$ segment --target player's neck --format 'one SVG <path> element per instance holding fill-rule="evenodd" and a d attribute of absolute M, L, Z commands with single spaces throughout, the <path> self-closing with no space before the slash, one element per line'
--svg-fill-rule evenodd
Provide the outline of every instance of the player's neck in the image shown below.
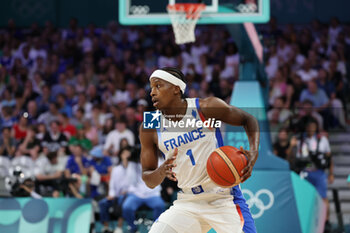
<path fill-rule="evenodd" d="M 168 116 L 175 116 L 173 117 L 168 117 L 166 118 L 173 121 L 177 121 L 181 120 L 186 113 L 188 104 L 186 100 L 181 98 L 175 100 L 169 104 L 170 107 L 163 110 L 162 111 L 163 115 Z"/>

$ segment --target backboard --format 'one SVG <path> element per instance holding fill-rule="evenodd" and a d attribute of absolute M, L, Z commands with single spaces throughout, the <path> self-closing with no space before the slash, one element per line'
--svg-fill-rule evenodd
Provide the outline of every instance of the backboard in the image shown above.
<path fill-rule="evenodd" d="M 206 5 L 206 8 L 198 21 L 198 24 L 226 24 L 250 22 L 255 23 L 263 23 L 268 21 L 270 16 L 270 0 L 205 0 L 201 1 Z M 152 25 L 154 24 L 161 25 L 171 24 L 166 8 L 168 4 L 183 3 L 198 3 L 198 0 L 119 0 L 119 20 L 121 24 L 128 25 Z"/>

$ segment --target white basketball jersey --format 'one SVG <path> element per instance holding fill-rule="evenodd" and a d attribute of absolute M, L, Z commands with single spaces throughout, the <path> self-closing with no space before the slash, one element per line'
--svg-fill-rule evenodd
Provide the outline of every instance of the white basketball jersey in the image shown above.
<path fill-rule="evenodd" d="M 184 190 L 191 189 L 200 185 L 206 188 L 205 192 L 217 190 L 219 187 L 214 184 L 207 175 L 206 168 L 207 160 L 209 156 L 217 147 L 222 145 L 222 140 L 219 128 L 197 127 L 196 126 L 180 127 L 180 121 L 174 126 L 175 122 L 167 120 L 163 114 L 161 117 L 161 128 L 157 129 L 158 139 L 158 147 L 166 159 L 171 157 L 176 147 L 178 148 L 177 158 L 175 161 L 176 166 L 173 170 L 176 174 L 179 188 Z M 181 121 L 185 121 L 184 125 L 186 126 L 186 121 L 205 121 L 199 107 L 199 100 L 194 98 L 187 98 L 187 110 L 185 116 Z M 172 123 L 171 127 L 168 126 Z"/>

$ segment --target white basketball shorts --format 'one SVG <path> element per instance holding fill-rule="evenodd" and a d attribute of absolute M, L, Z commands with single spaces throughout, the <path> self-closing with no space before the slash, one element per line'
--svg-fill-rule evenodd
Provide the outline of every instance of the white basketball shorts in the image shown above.
<path fill-rule="evenodd" d="M 168 225 L 178 233 L 207 233 L 212 227 L 218 233 L 241 233 L 244 223 L 243 217 L 239 208 L 239 207 L 234 204 L 232 195 L 227 195 L 209 194 L 205 193 L 197 195 L 179 193 L 178 198 L 171 207 L 162 214 L 154 224 L 155 226 L 158 221 Z M 156 227 L 152 226 L 150 233 L 161 233 L 155 231 Z"/>

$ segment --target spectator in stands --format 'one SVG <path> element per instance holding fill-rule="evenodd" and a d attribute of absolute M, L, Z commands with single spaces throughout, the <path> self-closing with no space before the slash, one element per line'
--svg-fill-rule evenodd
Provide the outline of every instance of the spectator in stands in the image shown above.
<path fill-rule="evenodd" d="M 23 109 L 25 105 L 25 98 L 24 100 L 22 91 L 24 90 L 21 90 L 21 92 L 16 92 L 15 95 L 16 106 L 14 108 L 13 116 L 17 117 L 18 118 L 19 118 L 23 111 Z"/>
<path fill-rule="evenodd" d="M 128 223 L 131 228 L 131 232 L 137 232 L 137 227 L 134 222 L 135 220 L 135 216 L 137 209 L 143 205 L 147 206 L 153 210 L 153 220 L 156 220 L 159 216 L 165 209 L 165 205 L 163 200 L 160 195 L 161 187 L 159 186 L 153 189 L 148 188 L 142 179 L 142 169 L 140 164 L 138 162 L 136 173 L 136 183 L 132 183 L 128 191 L 128 194 L 122 206 L 122 213 L 124 218 Z"/>
<path fill-rule="evenodd" d="M 12 95 L 15 97 L 16 93 L 21 93 L 22 96 L 23 89 L 19 82 L 19 80 L 15 77 L 17 76 L 11 75 L 10 74 L 9 78 L 6 88 L 10 90 Z M 10 73 L 6 74 L 9 75 L 9 74 Z"/>
<path fill-rule="evenodd" d="M 12 114 L 13 110 L 11 107 L 7 106 L 3 106 L 1 110 L 0 127 L 1 128 L 7 127 L 12 128 L 12 126 L 16 123 L 16 119 L 15 118 Z"/>
<path fill-rule="evenodd" d="M 8 70 L 10 70 L 12 67 L 14 60 L 13 56 L 11 54 L 11 50 L 10 46 L 7 46 L 7 45 L 3 47 L 2 51 L 2 55 L 0 59 L 0 64 L 6 68 Z"/>
<path fill-rule="evenodd" d="M 33 88 L 32 82 L 31 80 L 27 80 L 25 83 L 24 90 L 22 94 L 22 96 L 24 103 L 23 103 L 25 107 L 27 105 L 29 101 L 34 100 L 40 95 L 34 91 Z"/>
<path fill-rule="evenodd" d="M 136 112 L 134 107 L 127 107 L 125 110 L 125 116 L 127 120 L 127 128 L 131 130 L 134 135 L 137 135 L 139 128 L 139 123 L 141 122 L 137 122 L 136 117 Z M 138 142 L 138 140 L 139 139 L 135 138 L 136 142 Z"/>
<path fill-rule="evenodd" d="M 36 180 L 37 183 L 39 187 L 40 193 L 44 194 L 42 193 L 48 194 L 44 196 L 51 196 L 55 191 L 59 191 L 61 187 L 60 186 L 60 178 L 62 178 L 63 174 L 64 171 L 55 165 L 58 163 L 58 156 L 56 152 L 50 152 L 46 155 L 42 153 L 35 161 L 35 166 L 34 173 Z"/>
<path fill-rule="evenodd" d="M 32 83 L 34 92 L 39 94 L 39 96 L 42 95 L 42 88 L 45 84 L 45 81 L 43 79 L 43 75 L 41 73 L 37 72 L 35 72 L 32 79 Z"/>
<path fill-rule="evenodd" d="M 296 137 L 292 137 L 290 140 L 288 133 L 288 129 L 282 127 L 278 132 L 278 136 L 276 141 L 273 145 L 274 154 L 283 159 L 287 160 L 288 162 L 292 162 L 293 148 L 297 145 L 297 141 Z"/>
<path fill-rule="evenodd" d="M 66 169 L 67 177 L 70 177 L 70 174 L 74 174 L 74 173 L 82 175 L 87 175 L 88 171 L 89 170 L 87 170 L 90 165 L 89 161 L 87 158 L 83 148 L 80 144 L 75 144 L 72 149 L 72 154 L 69 158 L 66 165 Z"/>
<path fill-rule="evenodd" d="M 16 142 L 14 138 L 11 135 L 11 129 L 8 127 L 4 127 L 1 129 L 2 133 L 0 139 L 0 155 L 5 156 L 11 158 L 13 157 L 16 149 L 15 146 L 16 146 Z"/>
<path fill-rule="evenodd" d="M 94 105 L 100 105 L 102 102 L 101 97 L 98 92 L 96 86 L 92 84 L 91 83 L 88 87 L 87 92 L 87 94 L 89 102 L 93 104 Z"/>
<path fill-rule="evenodd" d="M 77 130 L 75 126 L 71 124 L 68 116 L 66 113 L 60 113 L 58 117 L 58 121 L 60 122 L 60 129 L 61 133 L 63 133 L 69 140 L 72 136 L 76 136 L 77 132 Z"/>
<path fill-rule="evenodd" d="M 85 134 L 85 130 L 83 125 L 78 125 L 77 128 L 77 133 L 76 135 L 71 137 L 68 142 L 69 148 L 71 151 L 75 149 L 71 148 L 78 144 L 80 144 L 83 148 L 84 150 L 88 151 L 92 149 L 93 147 L 92 142 L 87 138 L 86 138 Z"/>
<path fill-rule="evenodd" d="M 51 93 L 51 95 L 54 97 L 52 98 L 56 98 L 58 94 L 64 94 L 65 90 L 65 87 L 67 83 L 66 75 L 65 73 L 61 73 L 60 75 L 59 73 L 58 79 L 58 83 L 52 86 Z"/>
<path fill-rule="evenodd" d="M 287 93 L 287 84 L 286 77 L 284 77 L 282 70 L 283 69 L 278 69 L 278 70 L 275 74 L 275 75 L 271 81 L 271 85 L 270 96 L 269 101 L 270 105 L 273 105 L 275 101 L 276 98 L 285 96 Z"/>
<path fill-rule="evenodd" d="M 87 100 L 86 94 L 84 93 L 80 93 L 78 96 L 78 100 L 76 105 L 74 105 L 72 109 L 73 109 L 73 111 L 74 115 L 79 108 L 85 109 L 84 110 L 84 118 L 91 118 L 92 108 L 93 105 L 89 102 Z"/>
<path fill-rule="evenodd" d="M 17 155 L 25 155 L 31 157 L 34 161 L 39 157 L 39 153 L 41 150 L 41 141 L 35 137 L 36 132 L 33 126 L 30 126 L 27 131 L 26 137 L 22 139 L 20 143 L 19 142 L 19 147 L 17 153 L 20 153 Z"/>
<path fill-rule="evenodd" d="M 303 115 L 301 119 L 299 121 L 299 128 L 301 131 L 305 131 L 307 122 L 311 121 L 312 120 L 316 120 L 318 124 L 318 127 L 320 131 L 323 129 L 323 117 L 315 110 L 318 110 L 314 107 L 313 102 L 307 99 L 303 101 L 302 105 L 301 114 Z"/>
<path fill-rule="evenodd" d="M 313 104 L 313 105 L 319 113 L 323 116 L 325 125 L 324 124 L 324 128 L 339 126 L 340 123 L 345 125 L 344 115 L 340 101 L 331 101 L 327 96 L 324 90 L 318 88 L 317 84 L 318 83 L 314 80 L 308 82 L 308 87 L 301 93 L 300 100 L 301 102 L 305 100 L 310 100 Z M 339 118 L 335 118 L 334 112 L 329 110 L 334 110 L 332 109 L 339 110 L 337 115 L 338 117 Z M 333 107 L 330 109 L 328 108 Z"/>
<path fill-rule="evenodd" d="M 270 123 L 270 126 L 277 126 L 279 129 L 281 125 L 282 125 L 290 118 L 292 114 L 290 110 L 285 107 L 285 102 L 283 97 L 280 97 L 276 98 L 272 109 L 268 111 L 267 115 Z"/>
<path fill-rule="evenodd" d="M 103 150 L 102 146 L 95 146 L 90 152 L 91 157 L 92 155 L 92 159 L 90 161 L 90 167 L 91 165 L 89 172 L 91 176 L 91 197 L 94 198 L 103 194 L 98 192 L 98 186 L 102 183 L 104 188 L 106 188 L 109 181 L 109 179 L 112 169 L 112 163 L 109 156 L 104 156 L 103 154 Z M 96 182 L 94 179 L 96 176 Z"/>
<path fill-rule="evenodd" d="M 47 57 L 47 52 L 43 47 L 43 41 L 38 37 L 34 37 L 33 40 L 33 45 L 30 50 L 29 53 L 29 57 L 34 60 L 35 60 L 39 57 L 46 59 Z"/>
<path fill-rule="evenodd" d="M 307 59 L 304 61 L 303 68 L 297 71 L 297 74 L 301 77 L 302 81 L 306 83 L 314 79 L 315 78 L 317 78 L 317 74 L 318 75 L 316 70 L 311 68 L 311 64 L 309 60 Z"/>
<path fill-rule="evenodd" d="M 16 103 L 16 102 L 12 95 L 10 90 L 8 89 L 4 89 L 4 91 L 3 91 L 1 96 L 2 98 L 1 97 L 0 107 L 5 108 L 3 107 L 8 107 L 12 108 L 15 107 Z"/>
<path fill-rule="evenodd" d="M 265 69 L 266 72 L 269 79 L 271 79 L 276 76 L 275 75 L 278 69 L 279 65 L 279 59 L 277 53 L 276 46 L 272 45 L 269 48 L 269 57 L 266 64 Z"/>
<path fill-rule="evenodd" d="M 114 130 L 113 121 L 114 120 L 110 117 L 108 118 L 107 118 L 105 123 L 102 127 L 100 141 L 100 143 L 104 144 L 106 140 L 107 135 L 112 131 Z"/>
<path fill-rule="evenodd" d="M 74 144 L 72 151 L 72 155 L 68 158 L 65 171 L 65 176 L 69 178 L 71 177 L 74 178 L 78 179 L 79 186 L 78 184 L 77 186 L 80 194 L 84 196 L 87 195 L 88 191 L 87 187 L 88 183 L 88 170 L 90 166 L 90 162 L 86 156 L 85 152 L 83 148 L 80 144 L 76 144 L 75 146 Z"/>
<path fill-rule="evenodd" d="M 324 136 L 319 133 L 318 126 L 316 121 L 309 121 L 306 127 L 306 132 L 301 134 L 301 136 L 297 143 L 296 149 L 295 162 L 296 168 L 301 172 L 300 174 L 315 187 L 327 206 L 327 212 L 329 209 L 329 205 L 327 197 L 327 181 L 332 184 L 334 180 L 333 169 L 333 162 L 332 164 L 330 145 L 328 139 Z M 328 178 L 326 172 L 327 169 L 329 169 Z"/>
<path fill-rule="evenodd" d="M 65 90 L 65 98 L 66 96 L 65 100 L 67 105 L 71 108 L 73 107 L 76 102 L 76 96 L 75 94 L 76 92 L 73 85 L 66 85 Z"/>
<path fill-rule="evenodd" d="M 342 31 L 342 27 L 340 26 L 339 21 L 336 17 L 333 17 L 331 20 L 329 29 L 328 30 L 329 45 L 330 47 L 335 45 L 336 43 L 337 38 L 339 33 Z"/>
<path fill-rule="evenodd" d="M 58 93 L 56 97 L 59 108 L 59 112 L 62 113 L 66 114 L 70 119 L 73 115 L 72 111 L 72 107 L 68 105 L 66 101 L 66 96 L 62 93 Z"/>
<path fill-rule="evenodd" d="M 47 148 L 49 152 L 59 151 L 59 153 L 65 153 L 68 145 L 68 141 L 65 135 L 60 132 L 60 123 L 57 121 L 51 121 L 49 131 L 45 134 L 41 144 L 43 148 L 44 147 Z"/>
<path fill-rule="evenodd" d="M 120 214 L 122 204 L 131 185 L 137 183 L 137 172 L 138 164 L 130 160 L 132 157 L 133 148 L 128 147 L 121 150 L 118 155 L 119 159 L 119 164 L 113 168 L 110 179 L 108 196 L 104 199 L 99 202 L 101 223 L 102 221 L 104 225 L 102 232 L 110 232 L 109 225 L 109 209 L 112 205 L 119 213 L 118 228 L 113 232 L 118 233 L 122 232 L 121 228 L 122 228 L 123 219 L 121 217 L 121 212 Z"/>
<path fill-rule="evenodd" d="M 104 145 L 104 154 L 114 156 L 118 154 L 120 147 L 119 149 L 121 139 L 126 138 L 128 141 L 129 145 L 134 146 L 135 141 L 135 137 L 133 133 L 126 127 L 127 125 L 127 120 L 125 117 L 121 117 L 120 120 L 115 123 L 115 129 L 108 134 L 106 138 L 106 141 Z"/>
<path fill-rule="evenodd" d="M 292 55 L 292 49 L 289 43 L 285 37 L 283 36 L 279 36 L 278 40 L 277 53 L 278 56 L 281 63 L 285 63 L 289 61 Z"/>
<path fill-rule="evenodd" d="M 161 67 L 173 67 L 177 66 L 177 57 L 175 54 L 174 47 L 173 49 L 172 45 L 168 44 L 169 45 L 164 46 L 161 57 L 160 55 L 158 59 L 158 66 Z"/>
<path fill-rule="evenodd" d="M 332 94 L 336 93 L 335 92 L 335 86 L 333 81 L 329 79 L 328 74 L 328 72 L 324 69 L 320 69 L 318 72 L 318 76 L 317 81 L 318 87 L 324 90 L 329 98 L 331 98 Z"/>
<path fill-rule="evenodd" d="M 99 131 L 105 123 L 106 119 L 106 117 L 101 110 L 101 106 L 99 105 L 93 105 L 92 110 L 91 120 L 91 124 L 95 126 Z"/>
<path fill-rule="evenodd" d="M 43 123 L 39 123 L 38 125 L 37 123 L 36 129 L 37 127 L 37 131 L 35 137 L 41 141 L 42 141 L 47 132 L 47 129 L 45 124 Z"/>
<path fill-rule="evenodd" d="M 12 128 L 14 137 L 17 141 L 19 141 L 25 138 L 28 130 L 28 123 L 27 114 L 23 114 L 20 118 L 18 123 L 14 124 Z"/>
<path fill-rule="evenodd" d="M 59 114 L 59 107 L 57 103 L 53 102 L 52 101 L 49 105 L 49 110 L 41 114 L 38 119 L 38 122 L 42 122 L 48 127 L 52 121 L 54 121 L 58 120 Z"/>
<path fill-rule="evenodd" d="M 38 113 L 42 114 L 47 112 L 50 108 L 50 104 L 53 100 L 51 96 L 51 90 L 49 86 L 47 85 L 43 85 L 42 88 L 42 94 L 37 97 L 35 101 L 37 102 L 38 108 Z M 51 115 L 55 115 L 55 111 L 54 113 Z M 39 115 L 38 122 L 40 118 L 40 116 Z M 54 111 L 54 110 L 55 109 L 51 110 Z"/>
<path fill-rule="evenodd" d="M 83 108 L 78 108 L 74 114 L 74 117 L 71 122 L 74 126 L 78 127 L 78 125 L 83 125 L 83 122 L 85 118 L 85 116 L 84 118 L 85 112 Z"/>
<path fill-rule="evenodd" d="M 291 75 L 291 84 L 292 88 L 289 91 L 292 93 L 288 93 L 291 95 L 290 106 L 291 107 L 298 107 L 300 102 L 299 103 L 301 92 L 305 89 L 306 85 L 304 83 L 301 79 L 301 77 L 294 72 Z"/>
<path fill-rule="evenodd" d="M 329 79 L 327 71 L 324 69 L 320 69 L 319 73 L 319 77 L 317 81 L 319 88 L 324 90 L 329 98 L 330 98 L 332 108 L 331 110 L 333 115 L 338 119 L 341 126 L 345 127 L 346 123 L 345 120 L 345 116 L 344 107 L 346 106 L 346 102 L 344 98 L 345 98 L 343 92 L 344 92 L 343 88 L 340 88 L 340 92 L 336 90 L 335 84 L 334 81 Z"/>
<path fill-rule="evenodd" d="M 86 120 L 83 121 L 83 125 L 85 132 L 85 137 L 89 140 L 91 141 L 92 145 L 96 146 L 99 142 L 98 128 L 91 124 L 91 120 L 86 119 Z"/>
<path fill-rule="evenodd" d="M 38 108 L 37 104 L 35 100 L 32 100 L 28 102 L 26 110 L 28 115 L 27 117 L 29 125 L 33 125 L 38 123 L 38 118 L 39 114 L 38 112 Z"/>
<path fill-rule="evenodd" d="M 16 58 L 19 58 L 21 60 L 21 64 L 27 69 L 31 69 L 32 66 L 34 61 L 29 56 L 29 49 L 30 49 L 28 44 L 26 43 L 24 43 L 18 50 L 16 54 Z"/>

